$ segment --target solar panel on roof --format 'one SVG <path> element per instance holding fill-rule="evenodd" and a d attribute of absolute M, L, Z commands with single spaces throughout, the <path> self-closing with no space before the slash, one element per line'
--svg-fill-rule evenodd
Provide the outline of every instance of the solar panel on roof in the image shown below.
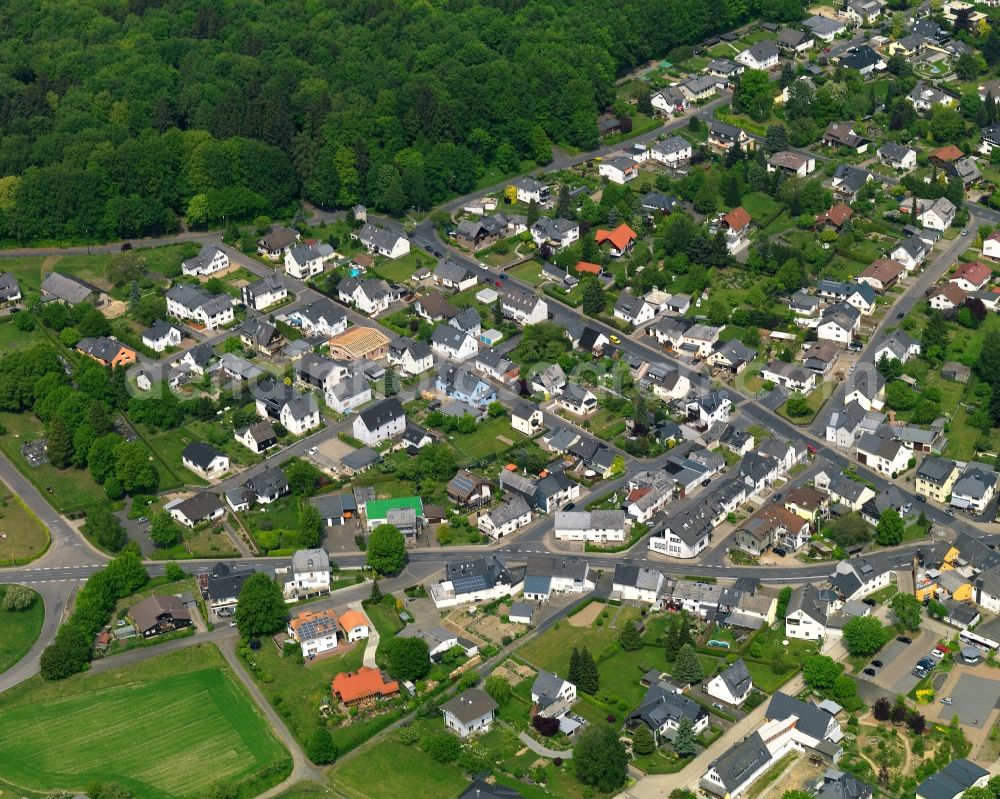
<path fill-rule="evenodd" d="M 452 479 L 452 483 L 458 492 L 467 492 L 471 491 L 474 485 L 473 481 L 468 476 L 462 475 L 457 475 Z"/>
<path fill-rule="evenodd" d="M 467 577 L 462 577 L 452 580 L 456 593 L 469 593 L 478 590 L 482 590 L 488 588 L 489 586 L 485 578 L 481 575 L 475 575 Z"/>

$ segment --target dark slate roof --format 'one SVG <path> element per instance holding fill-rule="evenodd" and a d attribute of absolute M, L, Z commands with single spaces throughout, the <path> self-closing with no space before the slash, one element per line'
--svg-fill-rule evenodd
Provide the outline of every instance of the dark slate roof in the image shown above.
<path fill-rule="evenodd" d="M 182 460 L 186 460 L 192 463 L 197 467 L 203 469 L 207 469 L 211 464 L 214 459 L 225 454 L 213 446 L 206 443 L 196 441 L 191 443 L 182 451 Z"/>
<path fill-rule="evenodd" d="M 245 580 L 257 572 L 254 568 L 242 566 L 235 566 L 231 568 L 225 564 L 219 562 L 213 569 L 208 579 L 207 592 L 209 598 L 213 600 L 219 600 L 238 596 Z"/>
<path fill-rule="evenodd" d="M 498 783 L 489 783 L 482 779 L 476 778 L 459 796 L 457 799 L 523 799 L 522 794 L 516 790 Z"/>
<path fill-rule="evenodd" d="M 926 779 L 916 790 L 916 794 L 924 799 L 952 799 L 969 788 L 981 777 L 986 776 L 989 772 L 965 758 L 961 758 L 950 763 L 942 770 Z"/>
<path fill-rule="evenodd" d="M 813 704 L 804 702 L 777 690 L 773 695 L 765 715 L 768 720 L 783 720 L 795 715 L 798 719 L 796 727 L 807 735 L 820 740 L 824 740 L 830 721 L 830 716 Z"/>
<path fill-rule="evenodd" d="M 740 696 L 744 694 L 748 688 L 752 686 L 752 679 L 750 674 L 743 659 L 739 658 L 727 668 L 719 675 L 730 691 L 733 696 Z"/>
<path fill-rule="evenodd" d="M 756 732 L 747 739 L 728 750 L 711 765 L 719 776 L 727 790 L 732 790 L 740 786 L 751 776 L 762 768 L 771 760 L 771 756 L 759 733 Z"/>
<path fill-rule="evenodd" d="M 260 474 L 247 480 L 246 486 L 255 492 L 255 494 L 262 496 L 269 496 L 276 492 L 283 492 L 288 490 L 288 483 L 284 473 L 281 468 L 275 466 L 267 469 Z"/>
<path fill-rule="evenodd" d="M 630 716 L 632 720 L 641 719 L 652 730 L 656 730 L 669 720 L 674 720 L 679 723 L 682 719 L 686 718 L 693 722 L 708 713 L 703 707 L 686 696 L 676 693 L 672 684 L 657 682 L 648 688 L 645 696 L 639 706 Z"/>
<path fill-rule="evenodd" d="M 359 415 L 366 427 L 370 431 L 375 430 L 390 421 L 404 415 L 404 411 L 398 398 L 394 396 L 384 400 L 361 411 Z"/>
<path fill-rule="evenodd" d="M 873 791 L 870 786 L 851 775 L 846 773 L 830 769 L 825 774 L 823 783 L 816 795 L 817 799 L 866 799 L 872 796 Z"/>

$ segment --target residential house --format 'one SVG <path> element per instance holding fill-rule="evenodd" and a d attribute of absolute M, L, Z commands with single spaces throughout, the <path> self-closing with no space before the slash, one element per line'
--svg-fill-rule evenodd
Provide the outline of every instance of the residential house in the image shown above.
<path fill-rule="evenodd" d="M 777 67 L 779 54 L 777 44 L 772 40 L 764 39 L 747 48 L 736 55 L 736 61 L 751 69 L 768 71 Z"/>
<path fill-rule="evenodd" d="M 950 282 L 942 286 L 940 285 L 934 287 L 928 295 L 928 300 L 930 307 L 936 310 L 949 311 L 953 311 L 962 306 L 968 298 L 968 294 L 956 284 Z"/>
<path fill-rule="evenodd" d="M 684 113 L 688 107 L 688 97 L 677 87 L 672 87 L 668 86 L 653 93 L 650 98 L 650 103 L 653 109 L 662 113 L 674 115 Z"/>
<path fill-rule="evenodd" d="M 740 250 L 748 243 L 751 220 L 749 213 L 741 207 L 737 207 L 723 216 L 720 222 L 720 226 L 724 234 L 727 248 L 731 254 Z"/>
<path fill-rule="evenodd" d="M 179 346 L 183 338 L 180 328 L 162 320 L 157 320 L 153 325 L 141 334 L 142 343 L 155 352 L 161 353 L 171 347 Z"/>
<path fill-rule="evenodd" d="M 413 308 L 417 315 L 431 322 L 435 322 L 451 319 L 459 313 L 459 309 L 447 302 L 441 293 L 435 290 L 426 293 L 418 297 L 414 303 Z"/>
<path fill-rule="evenodd" d="M 216 521 L 225 515 L 225 509 L 218 497 L 214 494 L 206 492 L 198 492 L 187 498 L 174 500 L 164 505 L 164 509 L 169 513 L 172 518 L 190 528 L 194 527 L 203 523 Z"/>
<path fill-rule="evenodd" d="M 877 365 L 884 358 L 891 360 L 897 360 L 905 364 L 910 358 L 920 355 L 922 348 L 922 344 L 903 330 L 896 330 L 885 340 L 875 348 L 874 361 Z"/>
<path fill-rule="evenodd" d="M 513 429 L 527 436 L 534 436 L 544 428 L 544 414 L 538 406 L 524 401 L 516 401 L 511 404 L 511 424 Z"/>
<path fill-rule="evenodd" d="M 919 79 L 907 96 L 907 99 L 917 111 L 928 112 L 938 106 L 949 108 L 957 105 L 958 99 L 951 94 L 935 87 Z"/>
<path fill-rule="evenodd" d="M 961 472 L 954 460 L 941 457 L 927 457 L 921 463 L 916 472 L 915 483 L 915 490 L 918 495 L 943 503 L 947 503 Z"/>
<path fill-rule="evenodd" d="M 882 409 L 884 402 L 886 380 L 877 370 L 866 368 L 857 371 L 848 377 L 845 390 L 844 401 L 845 405 L 855 401 L 867 411 L 878 411 Z"/>
<path fill-rule="evenodd" d="M 441 609 L 474 602 L 487 602 L 514 595 L 523 588 L 524 568 L 509 569 L 497 555 L 483 555 L 464 560 L 451 561 L 445 566 L 445 578 L 431 587 L 431 597 L 437 608 Z"/>
<path fill-rule="evenodd" d="M 208 276 L 226 269 L 230 266 L 230 260 L 227 254 L 217 247 L 209 244 L 203 244 L 198 254 L 194 257 L 182 262 L 182 274 L 189 276 Z"/>
<path fill-rule="evenodd" d="M 214 566 L 201 584 L 203 597 L 206 601 L 210 611 L 217 617 L 231 617 L 235 609 L 244 581 L 257 572 L 254 568 L 237 565 L 231 567 L 221 562 Z"/>
<path fill-rule="evenodd" d="M 753 555 L 758 556 L 770 548 L 780 548 L 786 551 L 794 551 L 800 548 L 809 540 L 810 522 L 782 506 L 773 503 L 764 506 L 760 511 L 741 523 L 737 531 L 735 541 L 738 546 Z"/>
<path fill-rule="evenodd" d="M 704 324 L 695 324 L 685 329 L 681 337 L 680 349 L 685 353 L 702 358 L 706 358 L 712 353 L 721 333 L 723 328 L 719 328 Z"/>
<path fill-rule="evenodd" d="M 446 727 L 455 732 L 463 739 L 490 731 L 499 705 L 483 689 L 471 688 L 441 705 Z"/>
<path fill-rule="evenodd" d="M 561 393 L 567 382 L 565 373 L 558 364 L 552 364 L 536 372 L 531 378 L 529 386 L 532 393 L 543 394 L 547 400 Z"/>
<path fill-rule="evenodd" d="M 454 290 L 461 291 L 476 285 L 478 281 L 477 274 L 466 265 L 454 260 L 450 256 L 440 259 L 432 275 L 435 283 Z"/>
<path fill-rule="evenodd" d="M 836 196 L 848 202 L 855 202 L 861 190 L 867 183 L 874 180 L 874 175 L 868 171 L 848 164 L 841 164 L 836 167 L 832 180 L 833 191 Z"/>
<path fill-rule="evenodd" d="M 820 375 L 824 375 L 828 373 L 839 356 L 841 351 L 835 342 L 827 340 L 820 342 L 804 343 L 801 359 L 804 366 L 816 372 Z"/>
<path fill-rule="evenodd" d="M 910 197 L 900 205 L 900 212 L 904 214 L 910 214 L 914 203 L 916 203 L 917 211 L 917 220 L 923 227 L 931 230 L 944 231 L 953 224 L 957 208 L 945 197 L 940 197 L 934 200 Z"/>
<path fill-rule="evenodd" d="M 373 447 L 384 441 L 394 437 L 402 433 L 406 423 L 406 417 L 398 398 L 393 396 L 385 399 L 361 411 L 354 419 L 352 428 L 353 436 L 367 445 Z"/>
<path fill-rule="evenodd" d="M 909 147 L 893 142 L 888 142 L 877 150 L 877 154 L 880 162 L 898 171 L 907 172 L 911 171 L 916 168 L 917 162 L 916 151 Z"/>
<path fill-rule="evenodd" d="M 230 469 L 230 459 L 228 455 L 214 447 L 202 442 L 194 441 L 186 446 L 181 455 L 183 465 L 195 472 L 208 479 L 216 478 Z"/>
<path fill-rule="evenodd" d="M 286 342 L 283 336 L 278 332 L 277 328 L 263 317 L 246 318 L 238 330 L 239 339 L 245 348 L 269 356 L 273 356 L 284 347 Z"/>
<path fill-rule="evenodd" d="M 663 574 L 657 570 L 633 564 L 618 563 L 614 571 L 612 589 L 612 597 L 617 596 L 624 601 L 636 601 L 652 604 L 657 602 L 664 587 L 665 580 Z"/>
<path fill-rule="evenodd" d="M 653 533 L 648 540 L 648 548 L 654 552 L 681 559 L 692 559 L 705 550 L 712 539 L 712 531 L 715 525 L 715 517 L 705 504 L 699 502 L 672 513 L 668 512 L 668 516 L 662 529 Z"/>
<path fill-rule="evenodd" d="M 742 658 L 738 658 L 724 670 L 708 681 L 704 688 L 705 693 L 712 697 L 733 707 L 739 707 L 745 702 L 753 688 L 753 682 L 745 663 Z"/>
<path fill-rule="evenodd" d="M 916 235 L 912 235 L 900 242 L 889 254 L 889 258 L 902 264 L 908 272 L 912 272 L 921 265 L 932 248 L 923 239 Z"/>
<path fill-rule="evenodd" d="M 677 88 L 689 103 L 706 100 L 714 96 L 721 85 L 727 85 L 727 81 L 712 75 L 698 75 L 690 78 L 680 83 Z M 742 72 L 744 66 L 740 65 L 738 69 Z"/>
<path fill-rule="evenodd" d="M 821 144 L 828 147 L 843 147 L 851 150 L 858 154 L 864 154 L 867 150 L 869 141 L 856 133 L 851 122 L 830 122 L 827 127 L 821 139 Z"/>
<path fill-rule="evenodd" d="M 97 338 L 85 337 L 80 339 L 75 346 L 75 350 L 84 354 L 103 365 L 114 368 L 125 367 L 136 362 L 137 355 L 135 351 L 123 345 L 116 338 L 102 336 Z"/>
<path fill-rule="evenodd" d="M 630 252 L 638 236 L 625 222 L 612 230 L 597 229 L 595 236 L 595 240 L 598 245 L 605 248 L 611 257 L 618 258 Z"/>
<path fill-rule="evenodd" d="M 435 386 L 442 395 L 459 401 L 473 408 L 482 409 L 496 401 L 497 395 L 496 390 L 483 380 L 467 370 L 454 365 L 443 364 L 437 376 Z"/>
<path fill-rule="evenodd" d="M 864 433 L 857 442 L 857 460 L 885 475 L 894 477 L 906 470 L 909 461 L 913 453 L 913 448 L 893 437 L 890 430 L 880 431 L 873 433 Z"/>
<path fill-rule="evenodd" d="M 547 601 L 552 593 L 587 593 L 593 590 L 595 582 L 589 575 L 589 565 L 585 560 L 574 558 L 559 558 L 535 556 L 528 558 L 523 592 L 525 600 L 534 601 Z"/>
<path fill-rule="evenodd" d="M 158 594 L 153 594 L 130 607 L 128 613 L 137 632 L 145 639 L 192 626 L 192 619 L 184 601 L 179 596 Z"/>
<path fill-rule="evenodd" d="M 324 400 L 329 407 L 338 413 L 345 414 L 371 401 L 373 395 L 370 382 L 362 375 L 355 374 L 349 376 L 329 389 L 324 396 Z"/>
<path fill-rule="evenodd" d="M 514 495 L 505 501 L 479 516 L 477 526 L 480 532 L 496 540 L 511 534 L 531 522 L 532 514 L 528 503 L 521 495 Z"/>
<path fill-rule="evenodd" d="M 543 670 L 539 670 L 531 688 L 531 701 L 539 715 L 554 717 L 558 714 L 568 709 L 575 703 L 577 696 L 577 690 L 574 684 L 557 676 L 553 673 Z"/>
<path fill-rule="evenodd" d="M 957 286 L 964 291 L 969 293 L 984 290 L 993 279 L 993 271 L 990 266 L 979 261 L 960 263 L 956 270 L 950 275 L 949 282 Z"/>
<path fill-rule="evenodd" d="M 258 254 L 271 260 L 281 260 L 291 247 L 300 240 L 300 235 L 296 230 L 277 225 L 257 241 L 257 248 Z"/>
<path fill-rule="evenodd" d="M 333 650 L 337 647 L 339 633 L 341 629 L 337 615 L 332 609 L 315 611 L 302 611 L 288 621 L 287 628 L 287 634 L 290 639 L 299 643 L 302 654 L 305 658 L 310 659 L 325 652 Z"/>
<path fill-rule="evenodd" d="M 520 367 L 515 363 L 504 356 L 499 350 L 493 349 L 481 350 L 474 360 L 474 369 L 479 372 L 506 386 L 513 386 L 517 381 L 520 375 Z"/>
<path fill-rule="evenodd" d="M 725 422 L 729 420 L 732 407 L 732 403 L 725 391 L 712 391 L 703 394 L 686 403 L 685 408 L 688 420 L 706 429 L 717 422 Z"/>
<path fill-rule="evenodd" d="M 600 161 L 598 168 L 599 176 L 606 178 L 611 182 L 622 185 L 638 177 L 638 168 L 634 159 L 624 156 L 610 157 Z"/>
<path fill-rule="evenodd" d="M 853 511 L 859 511 L 864 504 L 875 495 L 874 491 L 866 485 L 841 474 L 823 479 L 822 474 L 816 477 L 815 483 L 817 488 L 828 493 L 831 505 L 841 504 Z"/>
<path fill-rule="evenodd" d="M 621 543 L 625 542 L 626 524 L 626 515 L 624 510 L 595 510 L 591 511 L 557 511 L 555 516 L 554 535 L 557 540 L 582 541 L 598 544 Z"/>
<path fill-rule="evenodd" d="M 492 498 L 491 486 L 490 482 L 474 474 L 466 469 L 460 469 L 448 483 L 446 487 L 446 494 L 451 501 L 460 506 L 474 510 L 489 504 Z"/>
<path fill-rule="evenodd" d="M 744 130 L 738 127 L 710 119 L 708 123 L 708 130 L 707 145 L 709 149 L 718 154 L 723 154 L 729 151 L 734 146 L 745 152 L 750 152 L 756 150 L 756 141 Z"/>
<path fill-rule="evenodd" d="M 859 25 L 870 25 L 879 18 L 882 14 L 884 7 L 880 0 L 849 0 L 844 10 L 844 15 L 849 19 Z"/>
<path fill-rule="evenodd" d="M 592 391 L 576 383 L 567 382 L 560 393 L 555 398 L 556 404 L 577 416 L 587 416 L 597 410 L 597 397 Z"/>
<path fill-rule="evenodd" d="M 827 510 L 827 497 L 816 489 L 805 486 L 800 486 L 792 489 L 787 493 L 784 504 L 785 508 L 791 511 L 805 520 L 810 522 L 816 518 L 817 514 L 825 514 Z"/>
<path fill-rule="evenodd" d="M 830 613 L 831 598 L 814 584 L 808 583 L 793 589 L 788 604 L 785 617 L 785 633 L 787 637 L 804 640 L 818 640 L 826 637 L 827 620 Z"/>
<path fill-rule="evenodd" d="M 867 45 L 861 45 L 852 49 L 845 55 L 839 57 L 839 67 L 856 71 L 864 78 L 869 78 L 876 70 L 880 71 L 886 68 L 886 62 L 879 53 Z"/>
<path fill-rule="evenodd" d="M 853 340 L 854 334 L 860 327 L 861 312 L 844 302 L 840 302 L 823 310 L 817 330 L 817 336 L 820 341 L 832 341 L 845 346 Z"/>
<path fill-rule="evenodd" d="M 289 295 L 288 290 L 277 274 L 271 274 L 259 280 L 243 286 L 241 292 L 243 303 L 249 308 L 261 311 L 286 299 Z"/>
<path fill-rule="evenodd" d="M 890 259 L 881 258 L 876 260 L 857 277 L 858 284 L 866 284 L 877 292 L 881 294 L 888 290 L 897 284 L 900 278 L 906 271 L 903 265 Z"/>
<path fill-rule="evenodd" d="M 464 361 L 478 353 L 479 347 L 477 338 L 447 324 L 439 324 L 433 331 L 430 344 L 430 348 L 443 358 L 459 361 Z"/>
<path fill-rule="evenodd" d="M 547 203 L 549 199 L 549 188 L 544 184 L 530 177 L 522 177 L 515 180 L 511 185 L 515 187 L 517 202 L 528 205 L 533 201 L 540 205 Z"/>
<path fill-rule="evenodd" d="M 407 255 L 410 251 L 410 242 L 402 228 L 392 225 L 385 227 L 377 226 L 369 222 L 350 235 L 364 246 L 371 254 L 384 256 L 393 260 Z"/>
<path fill-rule="evenodd" d="M 319 390 L 326 393 L 350 375 L 350 363 L 332 360 L 323 356 L 310 352 L 305 354 L 295 363 L 295 378 L 299 383 Z"/>
<path fill-rule="evenodd" d="M 802 23 L 804 27 L 812 31 L 815 37 L 826 43 L 832 42 L 835 37 L 846 30 L 844 23 L 829 17 L 819 15 L 815 15 L 808 18 Z"/>
<path fill-rule="evenodd" d="M 232 299 L 226 294 L 211 295 L 202 288 L 186 284 L 179 284 L 166 291 L 167 313 L 176 318 L 190 321 L 208 329 L 213 330 L 230 323 L 235 319 Z"/>
<path fill-rule="evenodd" d="M 472 307 L 467 307 L 458 312 L 457 314 L 448 320 L 448 325 L 467 334 L 478 338 L 482 332 L 482 319 L 477 310 Z"/>
<path fill-rule="evenodd" d="M 350 707 L 362 704 L 369 704 L 379 699 L 390 698 L 399 695 L 399 686 L 397 681 L 390 680 L 377 668 L 362 666 L 355 672 L 341 672 L 335 675 L 331 683 L 331 693 L 346 706 Z"/>
<path fill-rule="evenodd" d="M 819 298 L 800 289 L 791 296 L 788 306 L 795 316 L 795 323 L 801 327 L 814 327 L 818 324 L 820 308 L 822 304 Z"/>
<path fill-rule="evenodd" d="M 974 787 L 984 788 L 990 778 L 990 774 L 987 770 L 965 758 L 960 758 L 951 762 L 943 769 L 932 775 L 922 782 L 916 789 L 916 799 L 960 799 L 967 790 Z"/>
<path fill-rule="evenodd" d="M 690 142 L 682 137 L 674 135 L 661 142 L 656 142 L 651 145 L 648 150 L 651 159 L 673 168 L 688 163 L 692 157 L 692 147 Z"/>
<path fill-rule="evenodd" d="M 318 406 L 312 393 L 299 393 L 285 383 L 270 379 L 259 384 L 255 388 L 256 409 L 259 416 L 264 419 L 276 420 L 293 435 L 297 436 L 317 427 L 322 423 Z"/>
<path fill-rule="evenodd" d="M 324 297 L 289 313 L 288 319 L 291 324 L 300 328 L 306 337 L 330 337 L 344 332 L 347 327 L 347 317 L 345 311 L 336 305 L 329 299 Z"/>
<path fill-rule="evenodd" d="M 580 495 L 580 485 L 569 478 L 563 470 L 556 470 L 539 479 L 536 485 L 535 505 L 544 513 L 550 513 L 572 501 L 578 499 Z"/>
<path fill-rule="evenodd" d="M 330 593 L 331 579 L 330 559 L 328 553 L 322 548 L 297 550 L 293 553 L 290 567 L 283 570 L 276 569 L 276 574 L 280 574 L 283 581 L 283 592 L 286 602 L 291 602 Z"/>
<path fill-rule="evenodd" d="M 773 360 L 761 369 L 761 378 L 793 391 L 808 394 L 816 387 L 816 373 L 803 367 L 777 360 Z"/>
<path fill-rule="evenodd" d="M 630 714 L 626 722 L 633 729 L 639 723 L 645 724 L 653 734 L 654 740 L 658 742 L 672 739 L 683 721 L 691 722 L 693 734 L 698 735 L 708 727 L 709 717 L 708 711 L 695 701 L 681 693 L 677 686 L 667 681 L 658 681 L 649 686 L 645 695 L 638 708 Z"/>
<path fill-rule="evenodd" d="M 342 302 L 354 305 L 357 309 L 369 316 L 375 316 L 387 310 L 393 301 L 398 298 L 398 294 L 391 289 L 385 281 L 374 278 L 361 280 L 353 277 L 344 277 L 337 286 L 338 296 Z"/>
<path fill-rule="evenodd" d="M 420 374 L 433 367 L 433 355 L 430 347 L 426 342 L 416 341 L 410 338 L 403 338 L 390 343 L 387 354 L 387 360 L 389 364 L 398 366 L 403 373 L 411 376 Z"/>
<path fill-rule="evenodd" d="M 762 775 L 764 771 L 773 765 L 773 757 L 758 731 L 733 746 L 709 764 L 709 768 L 699 781 L 699 786 L 710 793 L 725 799 L 739 799 L 756 779 Z"/>
<path fill-rule="evenodd" d="M 839 202 L 826 211 L 818 215 L 816 219 L 816 226 L 821 229 L 825 229 L 840 232 L 846 222 L 852 218 L 853 214 L 853 209 L 848 205 L 842 202 Z"/>
<path fill-rule="evenodd" d="M 619 296 L 615 304 L 613 313 L 615 317 L 623 320 L 634 326 L 640 325 L 653 319 L 655 315 L 654 309 L 641 297 L 636 297 L 625 289 Z"/>
<path fill-rule="evenodd" d="M 970 462 L 966 466 L 952 487 L 950 506 L 961 509 L 978 516 L 984 512 L 996 493 L 997 483 L 999 475 L 989 466 L 980 463 Z"/>
<path fill-rule="evenodd" d="M 264 420 L 236 431 L 234 438 L 256 454 L 261 454 L 271 447 L 277 445 L 277 437 L 270 421 Z"/>
<path fill-rule="evenodd" d="M 325 265 L 334 255 L 334 250 L 329 244 L 323 243 L 304 245 L 292 245 L 284 256 L 284 266 L 287 274 L 299 280 L 305 280 L 320 274 L 324 271 Z"/>
<path fill-rule="evenodd" d="M 724 87 L 732 84 L 738 76 L 742 75 L 745 71 L 745 66 L 727 58 L 717 58 L 711 60 L 706 68 L 709 76 L 725 80 Z"/>
<path fill-rule="evenodd" d="M 716 341 L 711 354 L 705 360 L 711 366 L 721 368 L 732 374 L 739 374 L 757 357 L 757 351 L 747 346 L 737 339 L 732 339 L 725 341 Z"/>
<path fill-rule="evenodd" d="M 540 217 L 530 229 L 533 240 L 540 247 L 546 244 L 555 250 L 559 250 L 569 246 L 579 239 L 580 229 L 577 222 L 559 218 Z"/>
<path fill-rule="evenodd" d="M 778 37 L 776 41 L 778 48 L 794 55 L 802 55 L 816 45 L 813 35 L 805 32 L 787 27 L 783 27 L 778 33 Z"/>
<path fill-rule="evenodd" d="M 515 286 L 506 285 L 500 289 L 501 311 L 505 318 L 511 319 L 516 323 L 522 325 L 538 324 L 548 319 L 548 307 L 545 301 L 533 293 Z"/>
<path fill-rule="evenodd" d="M 767 172 L 774 172 L 780 171 L 788 175 L 803 178 L 815 171 L 816 166 L 815 158 L 790 151 L 781 151 L 773 154 L 767 162 Z"/>

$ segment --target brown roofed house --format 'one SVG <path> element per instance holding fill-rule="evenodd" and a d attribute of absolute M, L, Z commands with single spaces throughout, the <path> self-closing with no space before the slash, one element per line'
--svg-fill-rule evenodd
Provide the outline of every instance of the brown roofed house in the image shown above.
<path fill-rule="evenodd" d="M 331 685 L 332 692 L 340 701 L 349 706 L 368 701 L 395 696 L 399 693 L 399 687 L 396 681 L 387 680 L 379 669 L 365 666 L 361 666 L 357 672 L 338 673 L 333 679 Z"/>
<path fill-rule="evenodd" d="M 133 621 L 137 630 L 146 638 L 192 626 L 192 619 L 190 613 L 179 596 L 154 594 L 132 606 L 128 612 Z"/>
<path fill-rule="evenodd" d="M 905 267 L 898 262 L 890 259 L 882 258 L 876 260 L 858 276 L 857 282 L 866 283 L 878 292 L 882 293 L 896 285 L 901 275 L 905 273 Z"/>
<path fill-rule="evenodd" d="M 848 219 L 852 217 L 853 211 L 846 203 L 838 203 L 826 211 L 816 217 L 816 225 L 819 227 L 828 227 L 839 231 Z"/>

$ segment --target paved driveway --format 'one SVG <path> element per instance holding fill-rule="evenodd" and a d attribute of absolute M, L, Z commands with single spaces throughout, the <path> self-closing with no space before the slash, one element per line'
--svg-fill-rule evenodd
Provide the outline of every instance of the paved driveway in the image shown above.
<path fill-rule="evenodd" d="M 858 675 L 860 679 L 875 683 L 895 694 L 907 694 L 919 680 L 911 673 L 918 660 L 928 654 L 933 648 L 938 638 L 937 634 L 925 627 L 916 635 L 911 635 L 914 643 L 907 645 L 894 639 L 877 655 L 872 659 L 880 659 L 884 664 L 883 668 L 876 670 L 875 678 L 862 674 Z"/>

